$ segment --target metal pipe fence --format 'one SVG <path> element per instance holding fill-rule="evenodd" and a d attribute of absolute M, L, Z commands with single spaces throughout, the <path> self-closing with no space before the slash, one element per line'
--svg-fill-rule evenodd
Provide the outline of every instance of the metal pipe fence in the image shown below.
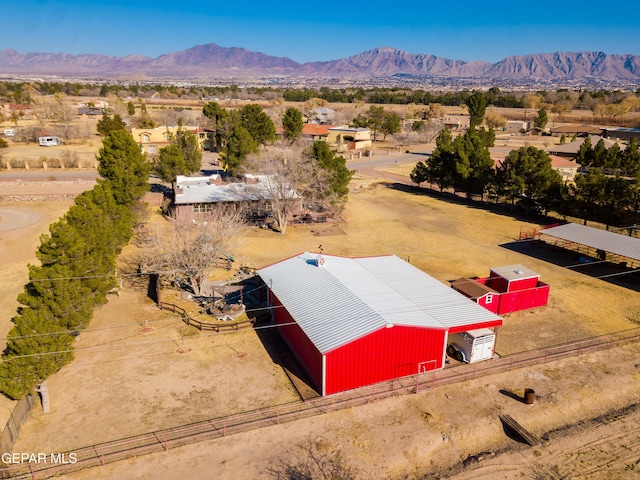
<path fill-rule="evenodd" d="M 613 348 L 640 341 L 640 328 L 622 332 L 496 358 L 488 361 L 429 371 L 325 397 L 320 397 L 305 401 L 297 401 L 156 431 L 81 448 L 65 453 L 67 459 L 74 453 L 75 462 L 59 464 L 21 464 L 8 466 L 0 469 L 0 478 L 39 479 L 104 465 L 137 456 L 160 452 L 168 452 L 173 448 L 224 437 L 259 428 L 276 425 L 369 403 L 382 398 L 424 391 L 440 386 L 505 372 L 535 364 L 542 364 L 591 352 Z"/>

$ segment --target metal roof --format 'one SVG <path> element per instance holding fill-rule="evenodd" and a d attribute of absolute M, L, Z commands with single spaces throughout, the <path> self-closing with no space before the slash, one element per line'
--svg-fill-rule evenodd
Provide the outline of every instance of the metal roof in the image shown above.
<path fill-rule="evenodd" d="M 451 282 L 451 286 L 457 290 L 465 294 L 470 298 L 475 300 L 489 293 L 494 294 L 498 294 L 498 292 L 482 283 L 470 278 L 463 277 L 458 279 Z"/>
<path fill-rule="evenodd" d="M 573 223 L 568 224 L 541 230 L 540 234 L 587 246 L 625 257 L 631 259 L 640 261 L 640 239 L 590 227 Z"/>
<path fill-rule="evenodd" d="M 271 182 L 275 181 L 268 176 L 247 175 L 247 177 L 255 181 L 254 183 L 229 183 L 221 185 L 212 184 L 208 181 L 210 177 L 182 177 L 177 184 L 175 192 L 174 201 L 176 205 L 228 202 L 255 201 L 263 199 L 270 199 L 275 192 L 280 193 L 280 189 Z M 284 193 L 291 198 L 298 198 L 298 194 L 293 190 L 289 190 Z"/>
<path fill-rule="evenodd" d="M 513 265 L 494 268 L 491 268 L 490 271 L 509 281 L 514 280 L 526 279 L 531 278 L 536 278 L 540 276 L 539 274 L 530 269 L 519 264 Z"/>
<path fill-rule="evenodd" d="M 322 255 L 323 266 L 317 264 L 318 255 L 307 252 L 259 270 L 259 275 L 318 349 L 323 354 L 380 329 L 400 325 L 444 329 L 493 321 L 502 319 L 454 290 L 394 255 L 374 257 L 350 258 Z"/>

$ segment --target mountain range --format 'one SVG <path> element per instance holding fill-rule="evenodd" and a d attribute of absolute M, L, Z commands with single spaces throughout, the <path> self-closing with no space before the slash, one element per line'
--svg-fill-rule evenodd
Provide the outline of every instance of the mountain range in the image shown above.
<path fill-rule="evenodd" d="M 286 57 L 275 57 L 241 48 L 222 47 L 212 43 L 162 55 L 156 58 L 134 55 L 119 57 L 99 54 L 23 53 L 10 49 L 0 50 L 0 74 L 33 75 L 51 75 L 85 77 L 109 77 L 140 76 L 152 78 L 173 77 L 202 77 L 281 76 L 355 78 L 390 77 L 396 75 L 450 78 L 459 77 L 509 80 L 518 81 L 586 80 L 640 82 L 640 56 L 627 54 L 608 54 L 601 52 L 552 53 L 510 56 L 496 63 L 454 60 L 427 54 L 415 54 L 389 47 L 375 48 L 347 58 L 321 62 L 298 63 Z"/>

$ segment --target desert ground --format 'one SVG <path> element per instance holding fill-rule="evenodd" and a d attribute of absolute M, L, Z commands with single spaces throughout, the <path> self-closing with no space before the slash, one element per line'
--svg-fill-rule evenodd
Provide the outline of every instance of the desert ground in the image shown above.
<path fill-rule="evenodd" d="M 640 478 L 640 447 L 638 440 L 640 377 L 640 347 L 636 344 L 504 373 L 376 401 L 361 406 L 192 445 L 70 474 L 64 478 L 82 479 L 103 478 L 171 479 L 185 477 L 227 479 L 275 478 L 270 470 L 300 454 L 299 446 L 311 443 L 320 452 L 340 452 L 361 478 L 541 479 L 546 478 Z M 300 400 L 296 391 L 257 329 L 221 334 L 194 330 L 146 297 L 146 283 L 128 277 L 120 296 L 111 296 L 76 342 L 75 361 L 48 380 L 52 411 L 46 414 L 36 404 L 15 446 L 14 452 L 61 452 L 161 429 Z M 522 218 L 447 197 L 437 197 L 378 177 L 409 174 L 412 163 L 386 167 L 386 173 L 364 172 L 353 180 L 348 206 L 338 221 L 319 225 L 289 227 L 285 236 L 263 229 L 251 229 L 236 250 L 234 270 L 218 272 L 218 277 L 232 279 L 240 264 L 258 268 L 304 251 L 351 256 L 397 254 L 444 283 L 462 276 L 486 276 L 491 267 L 520 263 L 540 273 L 542 281 L 551 285 L 550 303 L 546 307 L 508 315 L 498 334 L 496 352 L 505 355 L 635 328 L 640 324 L 640 286 L 633 277 L 617 283 L 595 278 L 597 270 L 565 267 L 578 263 L 573 255 L 554 255 L 530 242 L 517 242 L 520 229 L 535 227 L 540 219 Z M 8 195 L 0 204 L 0 328 L 5 337 L 18 304 L 16 298 L 28 277 L 27 263 L 34 263 L 39 236 L 70 207 L 66 196 L 91 188 L 93 180 L 58 178 L 60 169 L 52 169 L 50 178 L 36 182 L 0 181 L 0 195 Z M 497 417 L 509 413 L 543 442 L 532 448 L 508 436 Z M 61 150 L 11 145 L 10 154 L 37 159 L 44 155 L 56 158 Z M 71 146 L 85 161 L 93 160 L 100 143 L 93 137 L 83 144 Z M 121 257 L 122 271 L 129 271 L 141 249 L 131 244 Z M 4 424 L 14 403 L 0 396 L 0 421 Z M 536 402 L 529 406 L 518 400 L 525 388 L 535 389 Z M 154 221 L 163 221 L 153 207 Z"/>
<path fill-rule="evenodd" d="M 295 446 L 311 442 L 324 451 L 340 451 L 361 478 L 612 478 L 637 473 L 640 450 L 637 445 L 637 399 L 640 392 L 638 344 L 601 352 L 380 401 L 366 405 L 193 445 L 72 474 L 67 478 L 175 478 L 189 475 L 197 478 L 238 479 L 273 478 L 268 469 L 297 451 Z M 76 360 L 48 380 L 52 411 L 46 414 L 37 406 L 24 426 L 14 452 L 59 452 L 160 429 L 298 400 L 298 396 L 279 364 L 270 355 L 254 329 L 224 334 L 199 332 L 183 324 L 175 315 L 157 308 L 145 295 L 147 285 L 127 280 L 121 296 L 111 296 L 76 343 Z M 251 230 L 236 251 L 237 264 L 259 267 L 303 251 L 323 251 L 328 254 L 353 255 L 396 254 L 444 282 L 463 276 L 488 274 L 489 267 L 521 263 L 541 274 L 541 279 L 552 286 L 549 306 L 509 315 L 499 332 L 496 351 L 503 355 L 637 327 L 640 298 L 635 288 L 616 285 L 547 261 L 515 245 L 521 227 L 535 226 L 534 222 L 487 210 L 478 205 L 437 198 L 361 175 L 353 183 L 349 204 L 339 222 L 314 226 L 291 226 L 285 235 L 262 229 Z M 10 303 L 3 302 L 2 328 L 7 331 L 16 304 L 15 296 L 26 279 L 26 262 L 33 262 L 38 234 L 69 205 L 64 202 L 3 202 L 4 211 L 25 212 L 24 225 L 0 233 L 3 248 L 11 249 L 11 256 L 2 255 L 2 267 L 16 272 L 4 290 Z M 538 447 L 528 447 L 506 435 L 497 415 L 508 413 L 545 441 Z M 536 390 L 535 405 L 526 405 L 516 399 L 525 387 Z M 123 262 L 140 250 L 132 244 L 123 255 Z"/>

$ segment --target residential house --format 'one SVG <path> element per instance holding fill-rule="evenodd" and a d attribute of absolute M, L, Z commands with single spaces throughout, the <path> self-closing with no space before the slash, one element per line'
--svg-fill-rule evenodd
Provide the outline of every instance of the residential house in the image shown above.
<path fill-rule="evenodd" d="M 77 113 L 79 117 L 90 118 L 102 117 L 106 112 L 105 108 L 93 107 L 81 107 L 77 109 Z"/>
<path fill-rule="evenodd" d="M 270 212 L 269 200 L 276 189 L 272 188 L 273 177 L 266 175 L 259 175 L 245 174 L 243 182 L 224 182 L 219 174 L 208 176 L 200 176 L 190 177 L 178 175 L 174 186 L 173 211 L 177 217 L 194 214 L 211 212 L 219 204 L 232 204 L 247 207 L 249 217 L 253 219 L 265 218 L 269 216 Z M 299 200 L 291 213 L 293 219 L 302 213 L 302 199 Z M 290 190 L 287 194 L 294 198 L 299 198 L 297 192 Z"/>
<path fill-rule="evenodd" d="M 209 150 L 213 148 L 213 131 L 194 126 L 159 126 L 154 128 L 132 128 L 131 131 L 132 136 L 141 147 L 142 152 L 146 154 L 154 155 L 159 153 L 160 148 L 170 145 L 174 137 L 179 130 L 183 130 L 191 133 L 195 135 L 202 150 Z"/>
<path fill-rule="evenodd" d="M 548 150 L 548 154 L 572 159 L 576 157 L 580 148 L 585 141 L 585 138 L 579 138 L 574 141 L 568 143 L 551 146 Z M 590 140 L 592 148 L 596 146 L 600 140 L 604 140 L 604 144 L 607 149 L 617 143 L 601 136 L 595 135 L 589 135 L 588 137 Z M 625 147 L 624 145 L 619 145 L 622 151 Z"/>
<path fill-rule="evenodd" d="M 554 155 L 549 155 L 551 159 L 551 165 L 554 170 L 558 171 L 562 178 L 563 182 L 574 182 L 580 166 L 578 163 L 573 160 L 569 159 L 565 157 Z"/>
<path fill-rule="evenodd" d="M 314 141 L 327 141 L 328 131 L 331 126 L 327 125 L 311 124 L 303 124 L 303 129 L 301 135 L 302 138 L 307 140 Z M 276 130 L 277 135 L 282 136 L 284 133 L 284 129 L 281 127 L 277 127 Z"/>
<path fill-rule="evenodd" d="M 448 113 L 450 114 L 445 114 L 443 122 L 446 127 L 452 130 L 467 130 L 470 125 L 470 117 L 468 114 L 460 113 Z"/>
<path fill-rule="evenodd" d="M 504 133 L 511 134 L 525 133 L 530 131 L 531 127 L 531 122 L 527 121 L 520 121 L 508 120 L 506 126 L 503 131 Z"/>
<path fill-rule="evenodd" d="M 325 125 L 333 123 L 336 111 L 326 107 L 315 108 L 312 115 L 308 118 L 307 123 L 312 124 Z"/>
<path fill-rule="evenodd" d="M 592 135 L 601 135 L 601 129 L 590 125 L 562 125 L 564 126 L 555 127 L 550 129 L 551 136 L 558 137 L 565 135 L 565 137 L 586 137 Z"/>
<path fill-rule="evenodd" d="M 327 143 L 338 152 L 343 152 L 351 150 L 362 150 L 372 147 L 371 133 L 369 128 L 359 128 L 343 126 L 341 127 L 334 127 L 328 128 Z"/>

